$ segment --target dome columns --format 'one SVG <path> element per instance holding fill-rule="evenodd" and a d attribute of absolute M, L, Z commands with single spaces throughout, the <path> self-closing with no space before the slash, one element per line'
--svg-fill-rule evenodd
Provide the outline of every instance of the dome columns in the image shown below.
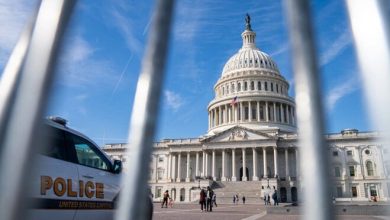
<path fill-rule="evenodd" d="M 234 105 L 228 104 L 222 104 L 214 107 L 209 110 L 209 131 L 217 127 L 233 124 L 242 123 L 256 124 L 257 123 L 266 123 L 283 124 L 289 126 L 295 127 L 295 116 L 294 105 L 291 103 L 287 103 L 276 101 L 240 101 Z"/>

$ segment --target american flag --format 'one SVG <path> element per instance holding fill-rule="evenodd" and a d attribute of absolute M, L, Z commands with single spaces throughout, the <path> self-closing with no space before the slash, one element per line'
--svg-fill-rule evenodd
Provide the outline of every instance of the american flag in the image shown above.
<path fill-rule="evenodd" d="M 236 95 L 232 100 L 230 104 L 231 105 L 233 106 L 234 105 L 238 102 L 238 98 Z"/>

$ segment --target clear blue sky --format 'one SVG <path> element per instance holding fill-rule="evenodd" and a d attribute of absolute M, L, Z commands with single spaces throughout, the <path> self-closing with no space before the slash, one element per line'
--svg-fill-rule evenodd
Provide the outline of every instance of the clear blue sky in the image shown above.
<path fill-rule="evenodd" d="M 133 0 L 101 1 L 84 0 L 77 3 L 70 26 L 66 33 L 56 79 L 47 114 L 62 116 L 69 120 L 69 125 L 90 137 L 100 145 L 107 143 L 126 142 L 134 94 L 149 28 L 153 1 L 137 1 Z M 294 83 L 291 64 L 291 56 L 282 2 L 273 0 L 234 1 L 210 0 L 199 1 L 193 0 L 177 0 L 168 58 L 156 139 L 197 137 L 207 133 L 207 106 L 214 96 L 213 87 L 220 75 L 225 62 L 241 47 L 241 34 L 245 25 L 244 17 L 247 12 L 251 15 L 252 28 L 257 34 L 256 44 L 259 48 L 270 55 L 277 63 L 283 76 L 290 82 L 290 95 L 294 97 Z M 327 131 L 333 133 L 346 128 L 356 128 L 363 131 L 371 130 L 362 98 L 361 84 L 344 2 L 339 0 L 318 1 L 312 3 L 319 58 L 324 106 L 326 110 Z M 0 21 L 1 25 L 0 42 L 0 72 L 2 72 L 11 51 L 36 2 L 31 0 L 0 0 Z"/>

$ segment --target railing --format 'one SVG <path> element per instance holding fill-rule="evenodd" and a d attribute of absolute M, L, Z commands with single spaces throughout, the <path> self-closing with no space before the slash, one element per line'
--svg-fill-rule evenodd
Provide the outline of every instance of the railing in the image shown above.
<path fill-rule="evenodd" d="M 3 191 L 0 200 L 0 214 L 2 219 L 24 219 L 26 213 L 23 205 L 26 200 L 25 190 L 27 186 L 34 150 L 28 147 L 38 143 L 33 137 L 45 108 L 52 77 L 50 73 L 54 66 L 56 56 L 57 42 L 61 42 L 61 37 L 75 0 L 43 0 L 39 10 L 17 45 L 4 72 L 0 86 L 0 187 Z M 330 177 L 326 176 L 329 159 L 326 157 L 323 133 L 324 129 L 315 45 L 312 28 L 312 19 L 308 0 L 285 0 L 285 7 L 288 17 L 296 86 L 296 100 L 301 152 L 300 158 L 305 158 L 302 174 L 304 200 L 303 219 L 334 219 L 329 188 Z M 127 169 L 129 174 L 123 178 L 123 189 L 115 219 L 146 219 L 141 206 L 147 197 L 147 184 L 150 157 L 152 148 L 164 67 L 174 0 L 158 0 L 153 18 L 153 23 L 143 63 L 142 71 L 138 82 L 129 135 L 129 143 L 132 147 Z M 386 0 L 346 0 L 350 20 L 364 82 L 363 86 L 365 91 L 371 118 L 376 128 L 380 130 L 386 147 L 390 141 L 390 117 L 388 113 L 390 105 L 390 55 L 389 16 L 386 12 L 390 3 Z M 52 19 L 45 19 L 48 15 Z"/>

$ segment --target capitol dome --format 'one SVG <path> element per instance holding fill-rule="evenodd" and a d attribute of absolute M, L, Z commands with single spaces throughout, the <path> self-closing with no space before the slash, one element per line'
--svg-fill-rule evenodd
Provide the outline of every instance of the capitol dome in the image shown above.
<path fill-rule="evenodd" d="M 272 59 L 269 55 L 259 50 L 255 45 L 256 34 L 251 27 L 249 15 L 246 20 L 246 27 L 244 31 L 241 35 L 243 43 L 238 52 L 228 59 L 223 69 L 220 77 L 214 87 L 215 97 L 208 106 L 209 118 L 209 135 L 221 132 L 235 126 L 240 126 L 255 130 L 274 129 L 282 130 L 288 132 L 296 132 L 295 107 L 295 101 L 288 95 L 289 83 L 280 73 L 276 63 Z"/>
<path fill-rule="evenodd" d="M 266 69 L 274 72 L 279 74 L 279 71 L 276 64 L 269 55 L 259 50 L 256 46 L 254 41 L 255 41 L 256 34 L 251 30 L 245 30 L 242 34 L 243 41 L 243 45 L 241 49 L 234 55 L 228 60 L 224 67 L 222 72 L 222 76 L 223 76 L 236 71 L 240 71 L 244 69 Z"/>

